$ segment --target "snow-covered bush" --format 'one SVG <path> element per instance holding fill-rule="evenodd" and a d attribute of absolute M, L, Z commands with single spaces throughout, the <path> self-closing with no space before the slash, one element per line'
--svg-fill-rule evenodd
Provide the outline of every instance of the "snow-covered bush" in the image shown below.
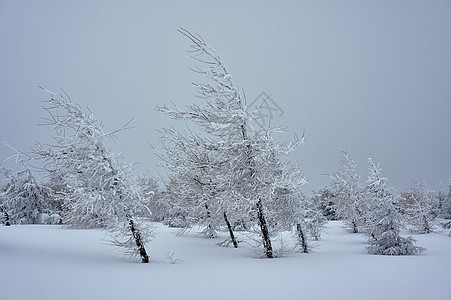
<path fill-rule="evenodd" d="M 370 244 L 367 248 L 370 254 L 387 255 L 411 255 L 423 252 L 425 249 L 414 245 L 415 241 L 412 237 L 405 238 L 400 236 L 401 225 L 402 216 L 397 207 L 398 198 L 394 194 L 386 185 L 386 178 L 382 177 L 381 170 L 378 165 L 375 165 L 371 159 L 369 159 L 370 167 L 369 169 L 370 173 L 368 177 L 366 191 L 366 201 L 369 207 L 367 211 L 367 215 L 369 243 Z"/>
<path fill-rule="evenodd" d="M 0 170 L 7 179 L 8 182 L 4 190 L 0 192 L 0 205 L 5 225 L 8 224 L 44 224 L 43 215 L 52 214 L 48 200 L 52 194 L 52 190 L 46 186 L 39 184 L 35 178 L 27 162 L 17 150 L 16 154 L 0 164 Z M 14 172 L 4 166 L 6 162 L 14 161 L 20 166 L 25 168 L 17 172 Z"/>

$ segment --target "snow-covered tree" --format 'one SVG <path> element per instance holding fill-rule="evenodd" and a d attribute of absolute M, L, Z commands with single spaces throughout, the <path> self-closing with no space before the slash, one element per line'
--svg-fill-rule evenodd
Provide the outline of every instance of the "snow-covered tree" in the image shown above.
<path fill-rule="evenodd" d="M 64 189 L 65 222 L 72 226 L 88 228 L 97 227 L 107 228 L 111 234 L 114 244 L 125 247 L 126 251 L 140 256 L 145 264 L 149 259 L 145 249 L 145 244 L 150 235 L 148 230 L 142 226 L 135 216 L 138 211 L 142 209 L 143 202 L 131 176 L 130 166 L 118 163 L 117 156 L 106 148 L 106 142 L 108 138 L 112 138 L 117 131 L 105 133 L 101 124 L 91 112 L 84 112 L 79 105 L 73 103 L 68 96 L 48 92 L 51 97 L 45 104 L 44 108 L 49 114 L 45 124 L 54 127 L 56 133 L 54 137 L 56 144 L 48 146 L 38 144 L 34 152 L 38 158 L 44 161 L 43 166 L 48 176 Z"/>
<path fill-rule="evenodd" d="M 333 200 L 335 196 L 332 192 L 329 187 L 325 186 L 324 188 L 321 188 L 316 191 L 312 191 L 312 196 L 311 194 L 312 201 L 315 205 L 322 213 L 326 220 L 338 220 L 338 215 L 337 217 L 336 213 Z"/>
<path fill-rule="evenodd" d="M 448 192 L 447 196 L 443 197 L 444 198 L 442 202 L 441 201 L 440 213 L 440 217 L 447 219 L 451 219 L 451 182 L 448 187 Z"/>
<path fill-rule="evenodd" d="M 356 165 L 347 152 L 343 151 L 343 157 L 341 158 L 339 170 L 331 175 L 332 182 L 331 183 L 331 190 L 334 195 L 334 209 L 338 217 L 346 222 L 351 229 L 353 233 L 359 232 L 359 228 L 363 225 L 364 220 L 363 220 L 366 209 L 363 194 L 363 188 L 360 182 L 360 176 L 356 174 Z"/>
<path fill-rule="evenodd" d="M 11 224 L 9 216 L 6 210 L 6 209 L 2 208 L 4 207 L 0 205 L 0 211 L 1 215 L 0 220 L 1 218 L 1 223 L 6 226 L 10 226 Z M 0 204 L 3 201 L 0 197 Z M 1 198 L 3 196 L 1 195 L 0 195 Z"/>
<path fill-rule="evenodd" d="M 52 214 L 48 200 L 52 193 L 51 189 L 37 182 L 28 163 L 17 150 L 13 149 L 17 153 L 1 163 L 0 164 L 0 170 L 9 182 L 5 188 L 0 194 L 0 205 L 4 220 L 5 225 L 12 224 L 40 224 L 44 223 L 45 217 Z M 15 173 L 5 166 L 6 163 L 13 161 L 23 168 L 23 169 Z"/>
<path fill-rule="evenodd" d="M 160 156 L 164 166 L 170 171 L 167 190 L 170 208 L 168 215 L 170 224 L 188 228 L 197 225 L 205 227 L 203 233 L 206 237 L 213 238 L 217 236 L 216 232 L 224 221 L 220 213 L 226 208 L 220 206 L 217 195 L 220 191 L 219 184 L 214 176 L 214 169 L 220 167 L 215 159 L 215 150 L 211 147 L 207 140 L 188 132 L 182 134 L 172 129 L 163 129 L 164 134 L 161 139 L 165 150 L 165 154 Z"/>
<path fill-rule="evenodd" d="M 307 196 L 306 195 L 302 203 L 303 218 L 305 225 L 305 227 L 308 231 L 313 239 L 317 241 L 320 239 L 322 231 L 324 225 L 327 221 L 327 216 L 324 215 L 324 207 L 322 206 L 324 202 L 321 199 L 321 195 L 316 194 Z"/>
<path fill-rule="evenodd" d="M 386 184 L 386 178 L 382 177 L 381 170 L 378 165 L 374 164 L 371 158 L 369 160 L 370 165 L 366 191 L 366 200 L 369 206 L 367 213 L 369 244 L 367 248 L 370 254 L 386 255 L 411 255 L 423 252 L 425 249 L 414 245 L 415 241 L 412 237 L 405 238 L 400 236 L 402 215 L 397 208 L 397 204 L 398 200 L 390 189 Z"/>
<path fill-rule="evenodd" d="M 451 178 L 448 187 L 448 194 L 446 195 L 440 195 L 439 193 L 439 202 L 440 204 L 439 209 L 440 207 L 439 213 L 439 217 L 446 219 L 451 219 Z M 446 222 L 441 222 L 440 224 L 443 228 L 443 229 L 451 229 L 451 225 L 451 221 L 444 221 Z M 449 230 L 449 234 L 451 237 L 451 230 Z"/>
<path fill-rule="evenodd" d="M 11 222 L 6 207 L 4 207 L 4 202 L 6 202 L 5 195 L 6 190 L 7 192 L 7 188 L 5 187 L 0 187 L 0 219 L 2 224 L 6 226 L 10 226 L 11 224 Z"/>
<path fill-rule="evenodd" d="M 302 253 L 307 253 L 309 248 L 306 232 L 309 231 L 318 235 L 322 224 L 315 218 L 320 215 L 319 211 L 315 211 L 316 207 L 310 203 L 310 199 L 304 196 L 300 189 L 307 182 L 299 168 L 295 165 L 291 165 L 288 159 L 288 155 L 294 150 L 298 143 L 278 144 L 274 139 L 271 131 L 262 131 L 265 135 L 259 138 L 259 143 L 252 148 L 256 150 L 255 161 L 255 166 L 258 176 L 258 182 L 257 186 L 261 187 L 261 195 L 257 194 L 260 190 L 253 191 L 262 201 L 265 211 L 269 229 L 270 236 L 275 236 L 280 232 L 294 230 Z M 297 141 L 301 143 L 303 138 Z M 266 195 L 269 190 L 269 196 Z"/>
<path fill-rule="evenodd" d="M 208 83 L 195 83 L 201 103 L 188 106 L 185 110 L 160 107 L 159 109 L 175 119 L 191 121 L 200 127 L 201 133 L 196 135 L 190 131 L 182 134 L 170 129 L 164 130 L 163 141 L 166 153 L 162 155 L 163 164 L 170 170 L 167 191 L 175 213 L 190 222 L 195 221 L 213 230 L 219 229 L 220 222 L 225 223 L 233 241 L 231 224 L 243 222 L 250 226 L 256 225 L 263 245 L 266 257 L 270 258 L 274 256 L 271 241 L 271 234 L 286 227 L 283 210 L 274 203 L 291 201 L 300 207 L 300 200 L 294 201 L 285 197 L 287 185 L 291 191 L 297 189 L 306 181 L 300 174 L 296 180 L 287 175 L 289 171 L 283 161 L 288 149 L 292 149 L 293 145 L 287 145 L 285 149 L 273 141 L 273 130 L 254 127 L 255 123 L 246 106 L 244 92 L 232 82 L 232 78 L 217 51 L 206 44 L 201 38 L 181 28 L 180 32 L 189 38 L 193 43 L 194 58 L 201 64 L 195 71 L 208 79 Z M 293 215 L 298 212 L 290 211 Z M 297 194 L 290 191 L 290 195 Z"/>
<path fill-rule="evenodd" d="M 158 179 L 148 173 L 139 175 L 137 179 L 137 183 L 138 189 L 142 199 L 146 199 L 142 210 L 139 215 L 150 220 L 154 222 L 164 222 L 167 211 L 169 208 L 166 197 L 166 193 L 162 179 Z"/>
<path fill-rule="evenodd" d="M 445 229 L 451 229 L 451 225 L 451 221 L 446 221 L 448 222 L 441 223 L 442 228 Z M 448 234 L 450 237 L 451 235 L 451 230 L 450 230 Z"/>
<path fill-rule="evenodd" d="M 403 212 L 407 217 L 408 223 L 412 226 L 411 231 L 419 233 L 427 233 L 432 232 L 433 222 L 436 217 L 434 209 L 436 208 L 436 199 L 432 191 L 430 191 L 424 183 L 416 183 L 416 185 L 409 190 L 401 194 L 400 205 Z"/>

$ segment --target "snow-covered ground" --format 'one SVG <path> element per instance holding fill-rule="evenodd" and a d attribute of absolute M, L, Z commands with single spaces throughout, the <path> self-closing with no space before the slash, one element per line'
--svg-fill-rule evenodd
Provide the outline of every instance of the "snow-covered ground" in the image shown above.
<path fill-rule="evenodd" d="M 156 224 L 158 236 L 147 247 L 151 257 L 151 263 L 143 264 L 123 257 L 122 253 L 104 241 L 105 233 L 100 230 L 75 230 L 57 226 L 24 226 L 0 227 L 0 299 L 183 299 L 393 299 L 451 299 L 451 290 L 449 286 L 451 275 L 451 238 L 444 233 L 433 233 L 425 235 L 415 235 L 419 245 L 428 248 L 425 253 L 415 256 L 377 256 L 366 254 L 364 235 L 348 233 L 341 222 L 329 222 L 313 254 L 295 254 L 285 258 L 271 259 L 258 259 L 248 246 L 242 242 L 240 249 L 226 248 L 217 246 L 218 239 L 205 239 L 192 232 L 180 237 L 175 235 L 176 230 Z M 172 264 L 167 253 L 184 262 Z"/>

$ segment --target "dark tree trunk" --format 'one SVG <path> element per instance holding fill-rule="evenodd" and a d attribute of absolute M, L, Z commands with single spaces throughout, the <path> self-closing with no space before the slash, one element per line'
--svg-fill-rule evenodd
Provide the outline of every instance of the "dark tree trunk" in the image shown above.
<path fill-rule="evenodd" d="M 139 253 L 141 257 L 142 261 L 142 263 L 147 263 L 149 262 L 149 258 L 146 251 L 145 247 L 142 241 L 141 235 L 138 229 L 135 228 L 135 225 L 133 219 L 130 218 L 129 221 L 129 225 L 130 231 L 131 231 L 137 247 L 138 247 Z"/>
<path fill-rule="evenodd" d="M 225 212 L 224 213 L 224 220 L 227 226 L 229 232 L 230 238 L 234 246 L 234 248 L 238 248 L 238 242 L 237 242 L 235 237 L 230 223 Z"/>
<path fill-rule="evenodd" d="M 256 204 L 257 210 L 257 216 L 262 236 L 263 244 L 265 249 L 265 253 L 267 258 L 272 258 L 274 257 L 268 228 L 264 214 L 263 207 L 261 199 L 260 198 Z M 246 148 L 246 153 L 248 160 L 248 164 L 250 172 L 250 179 L 254 179 L 255 175 L 256 175 L 254 159 L 252 153 L 252 149 L 251 144 L 247 142 Z M 246 129 L 244 125 L 241 125 L 241 129 L 244 141 L 246 142 L 248 139 Z"/>
<path fill-rule="evenodd" d="M 358 229 L 355 221 L 352 221 L 353 233 L 358 233 Z"/>
<path fill-rule="evenodd" d="M 211 217 L 209 209 L 207 204 L 205 204 L 206 211 L 207 215 L 207 219 L 211 219 L 209 218 Z"/>
<path fill-rule="evenodd" d="M 308 253 L 308 247 L 306 239 L 304 233 L 302 229 L 301 224 L 297 224 L 296 226 L 296 230 L 298 235 L 299 242 L 301 247 L 302 253 Z"/>
<path fill-rule="evenodd" d="M 263 241 L 263 245 L 265 249 L 267 259 L 268 258 L 273 258 L 273 251 L 269 234 L 269 231 L 267 225 L 266 220 L 264 216 L 263 208 L 261 200 L 259 200 L 256 205 L 257 207 L 258 218 L 261 232 Z"/>
<path fill-rule="evenodd" d="M 217 236 L 217 235 L 211 223 L 211 214 L 209 210 L 209 208 L 207 204 L 205 204 L 205 206 L 207 214 L 207 220 L 208 225 L 206 229 L 204 232 L 208 238 L 216 238 Z"/>
<path fill-rule="evenodd" d="M 5 226 L 9 226 L 11 225 L 10 222 L 9 216 L 5 209 L 1 208 L 0 209 L 3 212 L 4 216 L 4 224 Z"/>
<path fill-rule="evenodd" d="M 424 228 L 425 233 L 430 233 L 430 229 L 429 222 L 427 220 L 426 216 L 423 216 Z"/>

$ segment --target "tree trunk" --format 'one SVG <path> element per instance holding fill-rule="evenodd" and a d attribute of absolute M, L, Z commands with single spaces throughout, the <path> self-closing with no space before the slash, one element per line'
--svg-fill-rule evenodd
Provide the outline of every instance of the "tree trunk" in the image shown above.
<path fill-rule="evenodd" d="M 263 245 L 265 249 L 267 259 L 268 258 L 273 258 L 273 251 L 270 238 L 268 229 L 265 217 L 264 216 L 263 208 L 261 200 L 259 200 L 256 205 L 257 207 L 258 218 L 262 236 L 263 241 Z"/>
<path fill-rule="evenodd" d="M 430 233 L 430 228 L 429 223 L 426 217 L 427 216 L 423 216 L 424 228 L 424 232 L 426 233 Z"/>
<path fill-rule="evenodd" d="M 299 242 L 301 247 L 302 253 L 308 253 L 308 247 L 306 239 L 304 233 L 302 229 L 301 224 L 298 223 L 296 226 L 296 230 L 298 235 Z"/>
<path fill-rule="evenodd" d="M 129 221 L 129 227 L 131 231 L 137 247 L 138 247 L 139 253 L 141 257 L 142 261 L 142 263 L 147 263 L 149 262 L 149 258 L 147 254 L 146 250 L 141 238 L 141 235 L 138 229 L 135 228 L 135 225 L 133 219 L 130 218 Z"/>
<path fill-rule="evenodd" d="M 358 233 L 358 229 L 355 221 L 352 221 L 353 233 Z"/>
<path fill-rule="evenodd" d="M 206 235 L 207 238 L 212 238 L 212 239 L 217 237 L 217 234 L 212 225 L 211 216 L 208 205 L 206 203 L 205 206 L 207 214 L 207 221 L 208 225 L 206 229 L 202 232 Z"/>
<path fill-rule="evenodd" d="M 4 216 L 4 224 L 5 226 L 9 226 L 11 225 L 10 222 L 9 216 L 5 209 L 1 208 L 0 209 L 3 212 Z"/>
<path fill-rule="evenodd" d="M 230 238 L 234 246 L 234 248 L 238 248 L 238 243 L 235 238 L 230 222 L 229 222 L 226 214 L 224 211 L 224 220 L 227 226 L 229 232 Z"/>

